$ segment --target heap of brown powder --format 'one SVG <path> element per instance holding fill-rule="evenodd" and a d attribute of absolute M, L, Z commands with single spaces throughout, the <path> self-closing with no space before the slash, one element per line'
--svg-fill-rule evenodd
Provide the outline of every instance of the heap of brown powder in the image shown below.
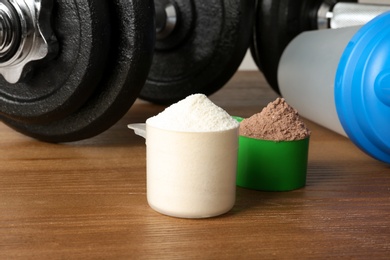
<path fill-rule="evenodd" d="M 298 112 L 293 108 L 282 98 L 278 98 L 273 102 L 272 102 L 259 113 L 254 115 L 251 117 L 243 120 L 240 125 L 240 135 L 258 139 L 277 141 L 285 141 L 300 140 L 309 137 L 311 133 L 299 116 Z"/>

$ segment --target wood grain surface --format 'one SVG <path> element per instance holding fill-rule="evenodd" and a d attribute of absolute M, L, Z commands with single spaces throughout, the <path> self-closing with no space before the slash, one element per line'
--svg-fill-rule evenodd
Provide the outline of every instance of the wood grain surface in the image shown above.
<path fill-rule="evenodd" d="M 341 259 L 390 259 L 390 167 L 364 154 L 348 139 L 306 120 L 313 133 L 310 146 L 307 187 L 290 192 L 262 192 L 238 188 L 236 203 L 232 211 L 220 217 L 198 220 L 179 219 L 165 216 L 155 212 L 147 205 L 145 179 L 146 170 L 145 141 L 126 128 L 127 123 L 141 122 L 163 110 L 164 107 L 138 100 L 124 118 L 108 131 L 94 138 L 80 142 L 65 144 L 51 144 L 39 142 L 19 134 L 0 122 L 0 259 L 308 259 L 336 258 Z M 258 112 L 269 102 L 277 97 L 265 82 L 260 72 L 239 72 L 224 88 L 209 98 L 231 114 L 246 117 Z"/>

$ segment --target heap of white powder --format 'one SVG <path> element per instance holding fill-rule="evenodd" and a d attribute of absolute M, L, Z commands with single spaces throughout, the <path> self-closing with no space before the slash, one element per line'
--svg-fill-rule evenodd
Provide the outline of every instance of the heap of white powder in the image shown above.
<path fill-rule="evenodd" d="M 239 123 L 234 119 L 224 110 L 212 102 L 203 94 L 194 94 L 170 106 L 156 116 L 150 118 L 145 122 L 148 124 L 155 127 L 173 131 L 194 132 L 207 132 L 228 130 L 239 127 Z"/>

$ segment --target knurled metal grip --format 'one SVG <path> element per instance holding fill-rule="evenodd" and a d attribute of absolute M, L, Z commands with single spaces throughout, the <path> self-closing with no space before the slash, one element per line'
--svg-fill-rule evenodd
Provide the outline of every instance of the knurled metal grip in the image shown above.
<path fill-rule="evenodd" d="M 0 74 L 10 83 L 16 83 L 22 78 L 24 66 L 29 62 L 43 59 L 48 55 L 51 42 L 53 38 L 50 26 L 50 14 L 53 4 L 53 0 L 0 0 Z"/>
<path fill-rule="evenodd" d="M 318 29 L 324 29 L 331 28 L 333 29 L 346 27 L 351 26 L 355 26 L 362 25 L 379 15 L 387 11 L 390 11 L 390 5 L 363 4 L 355 3 L 338 2 L 334 6 L 328 5 L 325 1 L 318 11 Z"/>

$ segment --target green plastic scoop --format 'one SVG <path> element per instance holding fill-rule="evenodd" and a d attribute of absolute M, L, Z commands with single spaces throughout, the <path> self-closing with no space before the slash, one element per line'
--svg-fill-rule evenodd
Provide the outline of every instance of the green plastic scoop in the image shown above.
<path fill-rule="evenodd" d="M 238 186 L 251 189 L 266 191 L 288 191 L 298 189 L 304 187 L 306 183 L 307 168 L 309 144 L 309 138 L 295 141 L 274 141 L 264 140 L 240 136 L 239 141 L 238 161 L 237 170 L 237 178 L 236 182 Z M 233 117 L 240 122 L 244 119 L 239 117 Z"/>

